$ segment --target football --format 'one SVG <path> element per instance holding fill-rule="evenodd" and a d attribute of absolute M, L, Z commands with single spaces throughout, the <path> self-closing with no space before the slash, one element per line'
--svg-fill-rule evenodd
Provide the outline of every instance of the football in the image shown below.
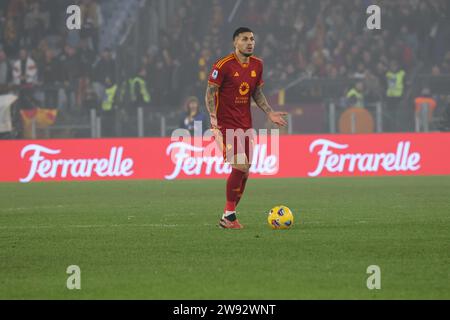
<path fill-rule="evenodd" d="M 281 205 L 282 206 L 277 206 L 271 209 L 268 216 L 268 222 L 269 226 L 273 229 L 287 229 L 291 228 L 294 222 L 294 217 L 291 211 L 288 207 Z"/>

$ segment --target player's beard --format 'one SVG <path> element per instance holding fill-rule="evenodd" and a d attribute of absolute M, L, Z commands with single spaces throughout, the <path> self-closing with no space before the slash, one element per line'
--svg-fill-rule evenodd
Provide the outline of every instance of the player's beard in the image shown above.
<path fill-rule="evenodd" d="M 247 53 L 243 52 L 240 50 L 238 51 L 244 56 L 248 58 L 252 56 L 253 56 L 253 52 L 251 53 Z"/>

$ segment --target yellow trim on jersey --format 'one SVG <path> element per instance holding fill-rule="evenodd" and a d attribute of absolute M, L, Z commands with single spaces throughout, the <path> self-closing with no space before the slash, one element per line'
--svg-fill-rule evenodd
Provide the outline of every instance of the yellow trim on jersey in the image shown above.
<path fill-rule="evenodd" d="M 218 70 L 219 69 L 222 68 L 225 64 L 226 63 L 229 61 L 233 60 L 233 56 L 228 56 L 230 57 L 226 57 L 226 58 L 221 60 L 217 65 Z"/>
<path fill-rule="evenodd" d="M 233 57 L 230 57 L 226 59 L 221 61 L 220 63 L 216 65 L 217 69 L 221 69 L 222 68 L 224 64 L 233 59 Z"/>
<path fill-rule="evenodd" d="M 231 56 L 229 55 L 226 56 L 220 59 L 216 62 L 216 67 L 218 65 L 223 61 L 229 58 Z"/>
<path fill-rule="evenodd" d="M 217 66 L 223 62 L 231 57 L 231 54 L 230 54 L 226 56 L 217 61 L 216 66 Z"/>

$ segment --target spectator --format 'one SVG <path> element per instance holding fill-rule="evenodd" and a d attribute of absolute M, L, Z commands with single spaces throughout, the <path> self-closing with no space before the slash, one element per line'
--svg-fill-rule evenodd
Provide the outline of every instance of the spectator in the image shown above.
<path fill-rule="evenodd" d="M 0 139 L 12 139 L 14 135 L 13 132 L 15 128 L 14 123 L 15 122 L 12 116 L 13 112 L 12 109 L 13 105 L 17 98 L 17 96 L 8 93 L 6 89 L 0 86 Z"/>
<path fill-rule="evenodd" d="M 27 50 L 21 48 L 19 55 L 19 59 L 13 63 L 13 84 L 17 86 L 20 90 L 19 97 L 19 104 L 20 108 L 27 109 L 31 109 L 36 106 L 36 102 L 33 96 L 35 87 L 37 83 L 38 79 L 38 73 L 37 66 L 35 62 L 28 54 Z"/>
<path fill-rule="evenodd" d="M 5 87 L 8 85 L 10 78 L 10 67 L 7 58 L 6 54 L 3 49 L 0 48 L 0 87 Z"/>
<path fill-rule="evenodd" d="M 101 114 L 103 126 L 102 127 L 102 136 L 106 137 L 110 137 L 114 135 L 115 119 L 115 113 L 116 113 L 119 94 L 118 93 L 118 86 L 111 79 L 107 77 L 103 85 L 105 89 L 102 97 L 101 108 Z"/>
<path fill-rule="evenodd" d="M 366 71 L 363 63 L 359 63 L 357 66 L 355 73 L 352 76 L 352 78 L 360 80 L 364 80 L 366 75 Z"/>
<path fill-rule="evenodd" d="M 429 125 L 432 122 L 433 114 L 436 108 L 437 104 L 436 100 L 432 97 L 431 92 L 429 88 L 423 88 L 420 96 L 417 97 L 414 102 L 415 104 L 416 131 L 421 131 L 421 128 L 424 128 L 424 121 L 427 121 Z M 423 112 L 427 112 L 425 119 L 423 117 Z"/>
<path fill-rule="evenodd" d="M 116 69 L 115 71 L 116 63 L 113 58 L 111 50 L 107 48 L 101 52 L 99 60 L 93 69 L 93 80 L 100 83 L 104 83 L 108 77 L 114 84 L 116 81 Z"/>
<path fill-rule="evenodd" d="M 208 117 L 200 109 L 199 101 L 197 97 L 192 96 L 187 99 L 185 104 L 183 108 L 184 108 L 185 113 L 180 124 L 180 128 L 183 128 L 189 131 L 191 135 L 198 134 L 203 135 L 204 130 L 207 126 Z"/>
<path fill-rule="evenodd" d="M 98 109 L 100 102 L 99 96 L 96 93 L 94 89 L 90 78 L 86 76 L 83 93 L 81 105 L 84 110 L 84 113 L 86 116 L 91 109 Z"/>
<path fill-rule="evenodd" d="M 76 52 L 75 48 L 68 45 L 64 46 L 64 53 L 60 57 L 60 61 L 59 61 L 61 72 L 61 79 L 64 86 L 62 92 L 63 99 L 65 103 L 61 103 L 65 108 L 72 109 L 75 107 L 76 103 L 75 104 L 76 99 L 75 94 L 78 89 L 80 73 L 80 61 L 79 57 Z"/>
<path fill-rule="evenodd" d="M 39 0 L 31 3 L 27 7 L 24 19 L 24 30 L 25 40 L 25 44 L 33 47 L 37 46 L 39 42 L 45 34 L 48 28 L 49 24 L 49 14 L 41 11 L 40 4 Z"/>
<path fill-rule="evenodd" d="M 91 76 L 92 71 L 94 62 L 95 61 L 96 53 L 91 49 L 87 40 L 85 39 L 81 39 L 77 52 L 77 53 L 79 57 L 80 66 L 79 64 L 80 72 L 81 76 Z"/>
<path fill-rule="evenodd" d="M 150 95 L 148 91 L 146 79 L 147 74 L 145 73 L 147 72 L 145 68 L 141 68 L 137 75 L 129 80 L 129 85 L 130 95 L 129 93 L 130 98 L 131 106 L 136 107 L 134 108 L 148 106 L 151 100 Z"/>
<path fill-rule="evenodd" d="M 107 78 L 108 80 L 115 84 L 117 83 L 116 74 L 116 64 L 109 49 L 104 49 L 100 55 L 100 58 L 96 65 L 93 68 L 93 72 L 92 76 L 93 82 L 93 88 L 97 96 L 101 97 L 105 89 L 104 84 Z"/>
<path fill-rule="evenodd" d="M 431 74 L 432 76 L 436 76 L 436 77 L 441 75 L 441 71 L 439 67 L 440 66 L 434 65 L 436 66 L 433 66 L 431 70 Z"/>
<path fill-rule="evenodd" d="M 35 62 L 29 55 L 27 50 L 21 48 L 19 55 L 19 59 L 13 63 L 13 84 L 22 86 L 31 87 L 37 84 L 38 77 L 38 73 L 37 66 Z"/>
<path fill-rule="evenodd" d="M 153 73 L 149 75 L 151 80 L 150 80 L 153 85 L 154 83 L 154 88 L 155 96 L 154 103 L 158 106 L 166 106 L 167 102 L 167 98 L 170 93 L 170 78 L 168 72 L 169 72 L 168 67 L 160 56 L 158 56 L 155 62 L 155 67 L 154 65 Z"/>
<path fill-rule="evenodd" d="M 382 98 L 382 93 L 381 84 L 379 78 L 369 70 L 366 70 L 363 83 L 364 83 L 365 92 L 366 92 L 365 96 L 365 100 L 368 102 L 377 102 L 381 100 Z"/>
<path fill-rule="evenodd" d="M 363 108 L 365 107 L 364 98 L 364 86 L 362 82 L 358 81 L 354 87 L 347 93 L 348 106 L 352 107 Z"/>
<path fill-rule="evenodd" d="M 58 108 L 58 94 L 59 88 L 58 88 L 61 77 L 59 73 L 59 67 L 58 62 L 55 58 L 55 52 L 51 49 L 47 49 L 45 52 L 45 59 L 42 64 L 41 80 L 44 85 L 43 89 L 45 98 L 44 99 L 44 104 L 46 108 Z"/>
<path fill-rule="evenodd" d="M 6 18 L 5 10 L 5 6 L 1 6 L 0 4 L 0 44 L 3 43 L 4 43 L 4 34 Z"/>
<path fill-rule="evenodd" d="M 81 30 L 81 38 L 89 41 L 92 48 L 96 51 L 98 51 L 99 33 L 99 29 L 102 23 L 102 19 L 101 12 L 99 6 L 95 0 L 82 0 L 81 8 L 82 16 L 83 21 L 82 22 L 83 26 Z"/>
<path fill-rule="evenodd" d="M 405 80 L 405 71 L 402 69 L 400 69 L 397 61 L 393 60 L 390 65 L 390 67 L 386 75 L 386 83 L 387 87 L 386 96 L 386 109 L 388 117 L 387 118 L 387 130 L 391 132 L 401 130 L 400 125 L 402 118 L 402 108 L 401 104 L 404 92 Z"/>
<path fill-rule="evenodd" d="M 19 37 L 15 21 L 12 17 L 8 17 L 5 19 L 4 28 L 4 40 L 5 50 L 6 50 L 8 54 L 14 53 L 15 54 L 17 53 L 19 46 Z"/>

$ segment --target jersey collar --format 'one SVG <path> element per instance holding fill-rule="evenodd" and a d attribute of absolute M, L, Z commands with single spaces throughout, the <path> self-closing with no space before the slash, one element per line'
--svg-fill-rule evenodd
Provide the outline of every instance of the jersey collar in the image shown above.
<path fill-rule="evenodd" d="M 250 64 L 251 58 L 250 56 L 249 61 L 249 63 L 241 63 L 241 62 L 237 56 L 235 52 L 233 52 L 233 55 L 235 59 L 240 65 L 240 66 L 244 68 L 248 68 Z"/>

